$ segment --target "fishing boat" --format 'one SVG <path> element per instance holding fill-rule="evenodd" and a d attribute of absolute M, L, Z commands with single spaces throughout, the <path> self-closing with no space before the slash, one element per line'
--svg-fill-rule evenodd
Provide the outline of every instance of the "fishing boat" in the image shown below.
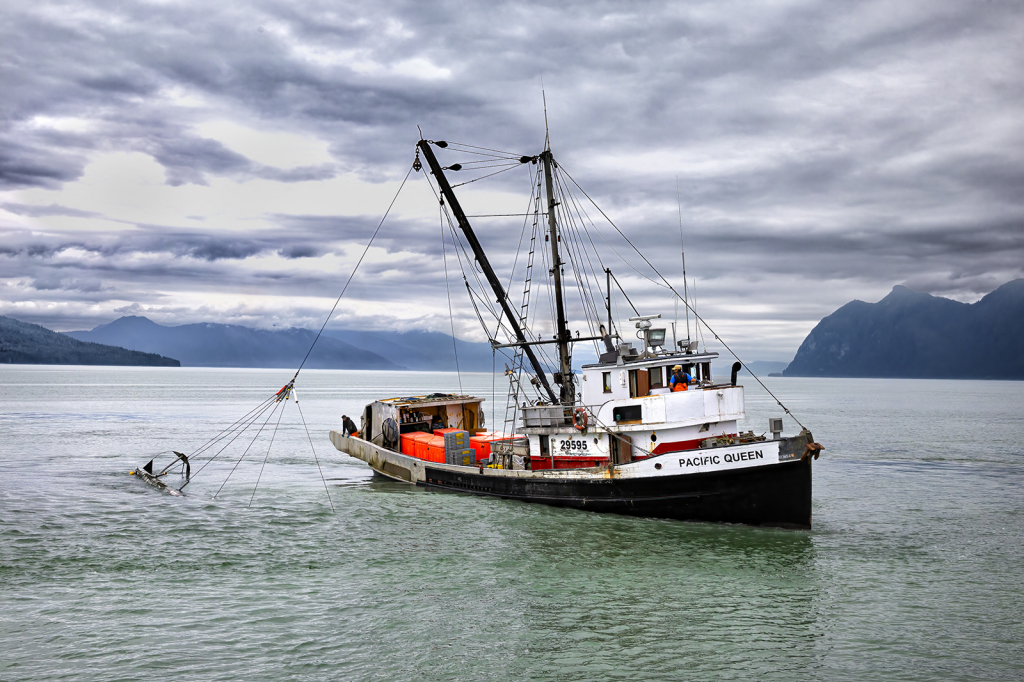
<path fill-rule="evenodd" d="M 738 382 L 742 361 L 733 362 L 727 382 L 712 370 L 720 356 L 690 338 L 677 339 L 674 323 L 670 343 L 660 313 L 629 316 L 637 342 L 627 341 L 613 314 L 613 281 L 629 300 L 610 267 L 597 268 L 583 244 L 594 245 L 573 186 L 586 195 L 554 159 L 548 142 L 540 154 L 519 156 L 475 146 L 422 139 L 417 143 L 415 171 L 421 170 L 439 199 L 453 245 L 467 254 L 463 275 L 469 297 L 495 352 L 504 354 L 509 387 L 505 428 L 488 432 L 483 398 L 457 393 L 385 397 L 365 405 L 357 432 L 331 431 L 330 438 L 336 449 L 366 463 L 380 476 L 421 487 L 601 512 L 673 519 L 803 528 L 811 526 L 812 463 L 822 448 L 803 426 L 797 435 L 783 436 L 783 418 L 772 418 L 764 435 L 738 431 L 744 416 L 744 387 Z M 481 155 L 477 168 L 527 165 L 531 170 L 533 228 L 521 272 L 524 283 L 523 303 L 517 308 L 493 267 L 446 174 L 473 168 L 473 161 L 442 166 L 434 149 Z M 546 283 L 552 328 L 538 331 L 531 326 L 531 305 L 537 306 L 536 280 Z M 567 289 L 580 295 L 588 334 L 570 332 L 566 309 Z M 687 315 L 706 325 L 689 299 L 658 273 L 662 285 L 684 303 Z M 595 360 L 573 369 L 574 346 L 593 343 Z M 498 319 L 493 332 L 484 322 L 481 305 Z M 601 308 L 593 301 L 595 288 L 601 288 Z M 654 266 L 637 250 L 637 257 L 656 274 Z M 527 243 L 528 211 L 520 244 Z"/>

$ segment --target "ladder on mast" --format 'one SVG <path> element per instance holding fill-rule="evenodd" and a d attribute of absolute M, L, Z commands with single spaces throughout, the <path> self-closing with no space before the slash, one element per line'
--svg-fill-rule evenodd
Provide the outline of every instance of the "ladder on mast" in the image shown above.
<path fill-rule="evenodd" d="M 510 377 L 509 388 L 506 400 L 505 417 L 503 431 L 510 434 L 514 433 L 519 410 L 519 397 L 523 392 L 521 381 L 521 377 L 523 361 L 523 347 L 516 347 L 511 368 L 506 367 L 506 375 Z M 537 191 L 535 195 L 532 231 L 525 276 L 523 298 L 520 308 L 519 323 L 525 330 L 532 290 L 532 279 L 536 242 L 539 225 L 540 203 L 540 175 L 538 171 L 537 178 Z"/>

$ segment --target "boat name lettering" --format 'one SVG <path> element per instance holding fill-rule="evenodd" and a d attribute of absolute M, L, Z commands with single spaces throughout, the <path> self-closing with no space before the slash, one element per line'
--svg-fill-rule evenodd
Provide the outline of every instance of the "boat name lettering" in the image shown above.
<path fill-rule="evenodd" d="M 679 466 L 683 468 L 690 467 L 695 467 L 720 464 L 724 461 L 726 463 L 732 463 L 746 461 L 750 461 L 764 458 L 762 451 L 748 451 L 750 452 L 728 453 L 720 457 L 719 455 L 709 455 L 697 457 L 679 458 Z"/>

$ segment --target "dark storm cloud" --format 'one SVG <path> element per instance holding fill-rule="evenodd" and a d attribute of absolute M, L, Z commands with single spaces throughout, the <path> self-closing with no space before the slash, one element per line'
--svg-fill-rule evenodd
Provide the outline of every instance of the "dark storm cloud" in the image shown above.
<path fill-rule="evenodd" d="M 52 149 L 20 143 L 3 133 L 0 137 L 0 190 L 18 187 L 41 187 L 54 188 L 65 182 L 73 180 L 79 176 L 86 159 L 82 156 L 66 155 Z"/>
<path fill-rule="evenodd" d="M 71 239 L 63 236 L 42 237 L 22 231 L 0 231 L 4 236 L 4 244 L 0 249 L 0 253 L 13 257 L 22 256 L 38 260 L 47 259 L 74 251 L 106 257 L 121 256 L 127 257 L 150 254 L 165 254 L 208 261 L 239 260 L 266 253 L 277 253 L 290 259 L 310 257 L 320 254 L 323 250 L 324 236 L 309 232 L 269 233 L 258 237 L 246 236 L 214 235 L 157 226 L 140 226 L 142 230 L 125 233 L 93 235 Z M 69 215 L 63 212 L 46 215 Z"/>

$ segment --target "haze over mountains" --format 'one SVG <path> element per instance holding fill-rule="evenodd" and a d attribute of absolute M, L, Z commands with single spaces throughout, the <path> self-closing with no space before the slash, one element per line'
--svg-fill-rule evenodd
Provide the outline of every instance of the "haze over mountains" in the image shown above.
<path fill-rule="evenodd" d="M 317 333 L 307 329 L 264 330 L 232 325 L 201 323 L 176 326 L 163 326 L 144 317 L 127 316 L 88 331 L 66 332 L 72 338 L 174 357 L 187 367 L 299 367 Z M 456 367 L 452 338 L 444 333 L 419 331 L 385 332 L 326 330 L 314 348 L 305 366 L 309 368 L 454 371 Z M 457 340 L 459 367 L 464 371 L 490 371 L 492 366 L 490 345 Z"/>
<path fill-rule="evenodd" d="M 874 304 L 855 300 L 843 306 L 820 322 L 803 341 L 794 359 L 784 371 L 784 376 L 1007 379 L 1024 379 L 1024 278 L 1006 283 L 972 305 L 913 291 L 903 286 L 895 286 L 887 297 Z"/>
<path fill-rule="evenodd" d="M 34 324 L 26 323 L 8 317 L 0 316 L 0 362 L 15 364 L 115 365 L 180 367 L 178 360 L 159 355 L 78 340 Z"/>

